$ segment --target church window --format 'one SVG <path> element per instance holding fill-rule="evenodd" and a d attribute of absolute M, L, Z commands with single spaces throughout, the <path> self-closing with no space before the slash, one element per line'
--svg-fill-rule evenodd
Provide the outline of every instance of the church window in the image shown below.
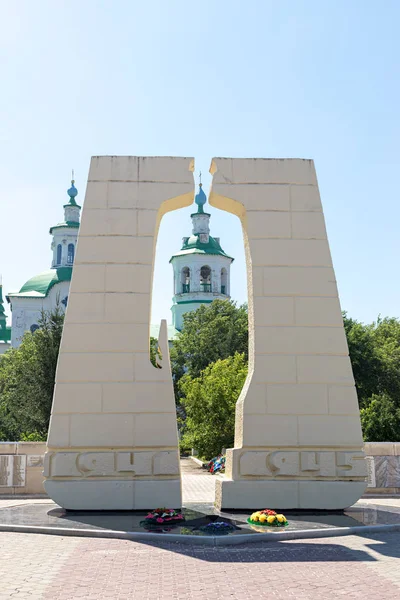
<path fill-rule="evenodd" d="M 221 271 L 221 294 L 227 294 L 227 272 L 225 268 L 222 268 Z"/>
<path fill-rule="evenodd" d="M 200 291 L 205 292 L 211 292 L 211 270 L 209 266 L 202 266 L 200 272 Z"/>
<path fill-rule="evenodd" d="M 67 264 L 72 265 L 74 261 L 74 243 L 73 245 L 72 243 L 68 245 Z"/>
<path fill-rule="evenodd" d="M 181 275 L 182 291 L 182 293 L 186 293 L 190 292 L 190 270 L 187 266 L 182 269 Z"/>
<path fill-rule="evenodd" d="M 61 244 L 58 244 L 57 247 L 57 265 L 59 265 L 61 264 L 62 252 L 62 248 Z"/>

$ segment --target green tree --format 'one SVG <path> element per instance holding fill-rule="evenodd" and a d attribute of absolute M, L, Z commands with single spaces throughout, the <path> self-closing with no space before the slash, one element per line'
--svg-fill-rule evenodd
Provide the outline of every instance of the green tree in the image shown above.
<path fill-rule="evenodd" d="M 370 399 L 368 406 L 360 410 L 361 421 L 364 440 L 369 441 L 379 442 L 396 441 L 400 440 L 400 408 L 387 394 L 373 395 Z"/>
<path fill-rule="evenodd" d="M 173 345 L 171 353 L 172 372 L 177 391 L 177 383 L 185 372 L 193 378 L 199 377 L 201 372 L 211 363 L 232 356 L 237 352 L 244 354 L 247 360 L 248 354 L 248 322 L 247 305 L 238 306 L 233 301 L 225 300 L 214 300 L 211 304 L 202 306 L 196 310 L 186 313 L 183 318 L 183 327 L 180 335 Z"/>
<path fill-rule="evenodd" d="M 400 321 L 395 318 L 379 318 L 376 322 L 366 325 L 350 318 L 344 312 L 344 323 L 359 401 L 360 409 L 368 406 L 372 400 L 372 396 L 388 395 L 392 399 L 396 406 L 400 406 Z"/>
<path fill-rule="evenodd" d="M 349 350 L 360 406 L 363 406 L 368 403 L 368 399 L 375 393 L 379 393 L 380 389 L 379 378 L 380 380 L 381 366 L 374 336 L 374 324 L 366 325 L 348 317 L 346 313 L 343 313 L 343 319 Z"/>
<path fill-rule="evenodd" d="M 20 348 L 12 349 L 5 353 L 0 361 L 0 439 L 7 440 L 18 440 L 23 437 L 27 438 L 36 437 L 41 440 L 47 435 L 52 403 L 56 369 L 61 338 L 64 316 L 58 305 L 52 312 L 43 312 L 39 321 L 39 329 L 33 333 L 27 332 L 24 336 Z"/>
<path fill-rule="evenodd" d="M 235 406 L 247 375 L 247 357 L 243 354 L 235 354 L 223 360 L 220 359 L 206 367 L 196 379 L 187 374 L 181 379 L 180 386 L 185 396 L 182 401 L 186 412 L 186 418 L 182 442 L 184 446 L 195 447 L 201 457 L 209 459 L 218 454 L 222 448 L 232 447 L 234 442 Z"/>
<path fill-rule="evenodd" d="M 159 368 L 157 364 L 156 357 L 158 356 L 162 360 L 162 356 L 158 345 L 158 341 L 155 337 L 150 337 L 150 361 L 153 365 L 154 367 Z"/>
<path fill-rule="evenodd" d="M 374 331 L 374 337 L 376 349 L 380 364 L 379 377 L 379 383 L 380 393 L 384 393 L 390 396 L 397 407 L 400 407 L 400 320 L 396 318 L 378 318 Z"/>

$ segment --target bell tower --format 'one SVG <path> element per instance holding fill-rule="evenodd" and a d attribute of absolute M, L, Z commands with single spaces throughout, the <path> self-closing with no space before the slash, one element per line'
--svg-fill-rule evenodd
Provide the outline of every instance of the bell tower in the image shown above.
<path fill-rule="evenodd" d="M 53 252 L 53 258 L 51 268 L 56 269 L 60 267 L 72 267 L 74 262 L 78 234 L 80 221 L 80 213 L 81 207 L 77 204 L 75 199 L 79 192 L 74 185 L 75 181 L 72 177 L 71 186 L 68 190 L 69 202 L 64 205 L 64 222 L 58 224 L 50 228 L 50 233 L 53 237 L 51 248 Z"/>
<path fill-rule="evenodd" d="M 173 305 L 171 309 L 174 327 L 180 331 L 183 325 L 183 315 L 187 312 L 198 309 L 202 304 L 209 304 L 215 299 L 230 299 L 230 266 L 234 259 L 225 253 L 220 244 L 220 238 L 210 236 L 210 214 L 204 211 L 207 198 L 200 183 L 198 192 L 194 199 L 197 206 L 197 211 L 191 214 L 192 226 L 192 235 L 183 238 L 181 250 L 171 257 L 170 262 L 173 268 Z"/>

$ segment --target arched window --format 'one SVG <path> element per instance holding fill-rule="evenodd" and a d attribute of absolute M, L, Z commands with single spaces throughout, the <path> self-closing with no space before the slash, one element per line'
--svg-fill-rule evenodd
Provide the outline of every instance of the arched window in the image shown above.
<path fill-rule="evenodd" d="M 227 285 L 227 272 L 225 268 L 222 268 L 221 271 L 221 294 L 227 295 L 228 294 Z"/>
<path fill-rule="evenodd" d="M 61 244 L 58 244 L 57 247 L 57 265 L 59 265 L 61 264 L 62 252 L 62 248 Z"/>
<path fill-rule="evenodd" d="M 67 263 L 67 264 L 72 265 L 74 261 L 74 244 L 70 243 L 68 246 Z"/>
<path fill-rule="evenodd" d="M 188 267 L 184 267 L 181 272 L 182 293 L 186 293 L 190 292 L 190 270 Z"/>
<path fill-rule="evenodd" d="M 200 291 L 205 292 L 211 292 L 211 270 L 209 266 L 202 266 L 200 272 Z"/>

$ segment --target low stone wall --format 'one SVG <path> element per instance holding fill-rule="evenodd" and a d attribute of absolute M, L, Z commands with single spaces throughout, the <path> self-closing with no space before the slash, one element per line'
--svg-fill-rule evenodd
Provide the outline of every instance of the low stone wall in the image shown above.
<path fill-rule="evenodd" d="M 43 459 L 47 443 L 41 442 L 0 442 L 0 495 L 46 495 L 43 486 Z M 365 444 L 364 448 L 367 456 L 368 468 L 368 485 L 366 493 L 375 494 L 400 494 L 400 442 L 371 442 Z"/>
<path fill-rule="evenodd" d="M 43 485 L 43 459 L 46 448 L 46 442 L 0 442 L 0 495 L 46 495 Z"/>
<path fill-rule="evenodd" d="M 366 492 L 374 494 L 400 494 L 400 442 L 369 442 L 364 444 L 364 449 L 367 456 L 368 466 L 368 486 Z"/>

